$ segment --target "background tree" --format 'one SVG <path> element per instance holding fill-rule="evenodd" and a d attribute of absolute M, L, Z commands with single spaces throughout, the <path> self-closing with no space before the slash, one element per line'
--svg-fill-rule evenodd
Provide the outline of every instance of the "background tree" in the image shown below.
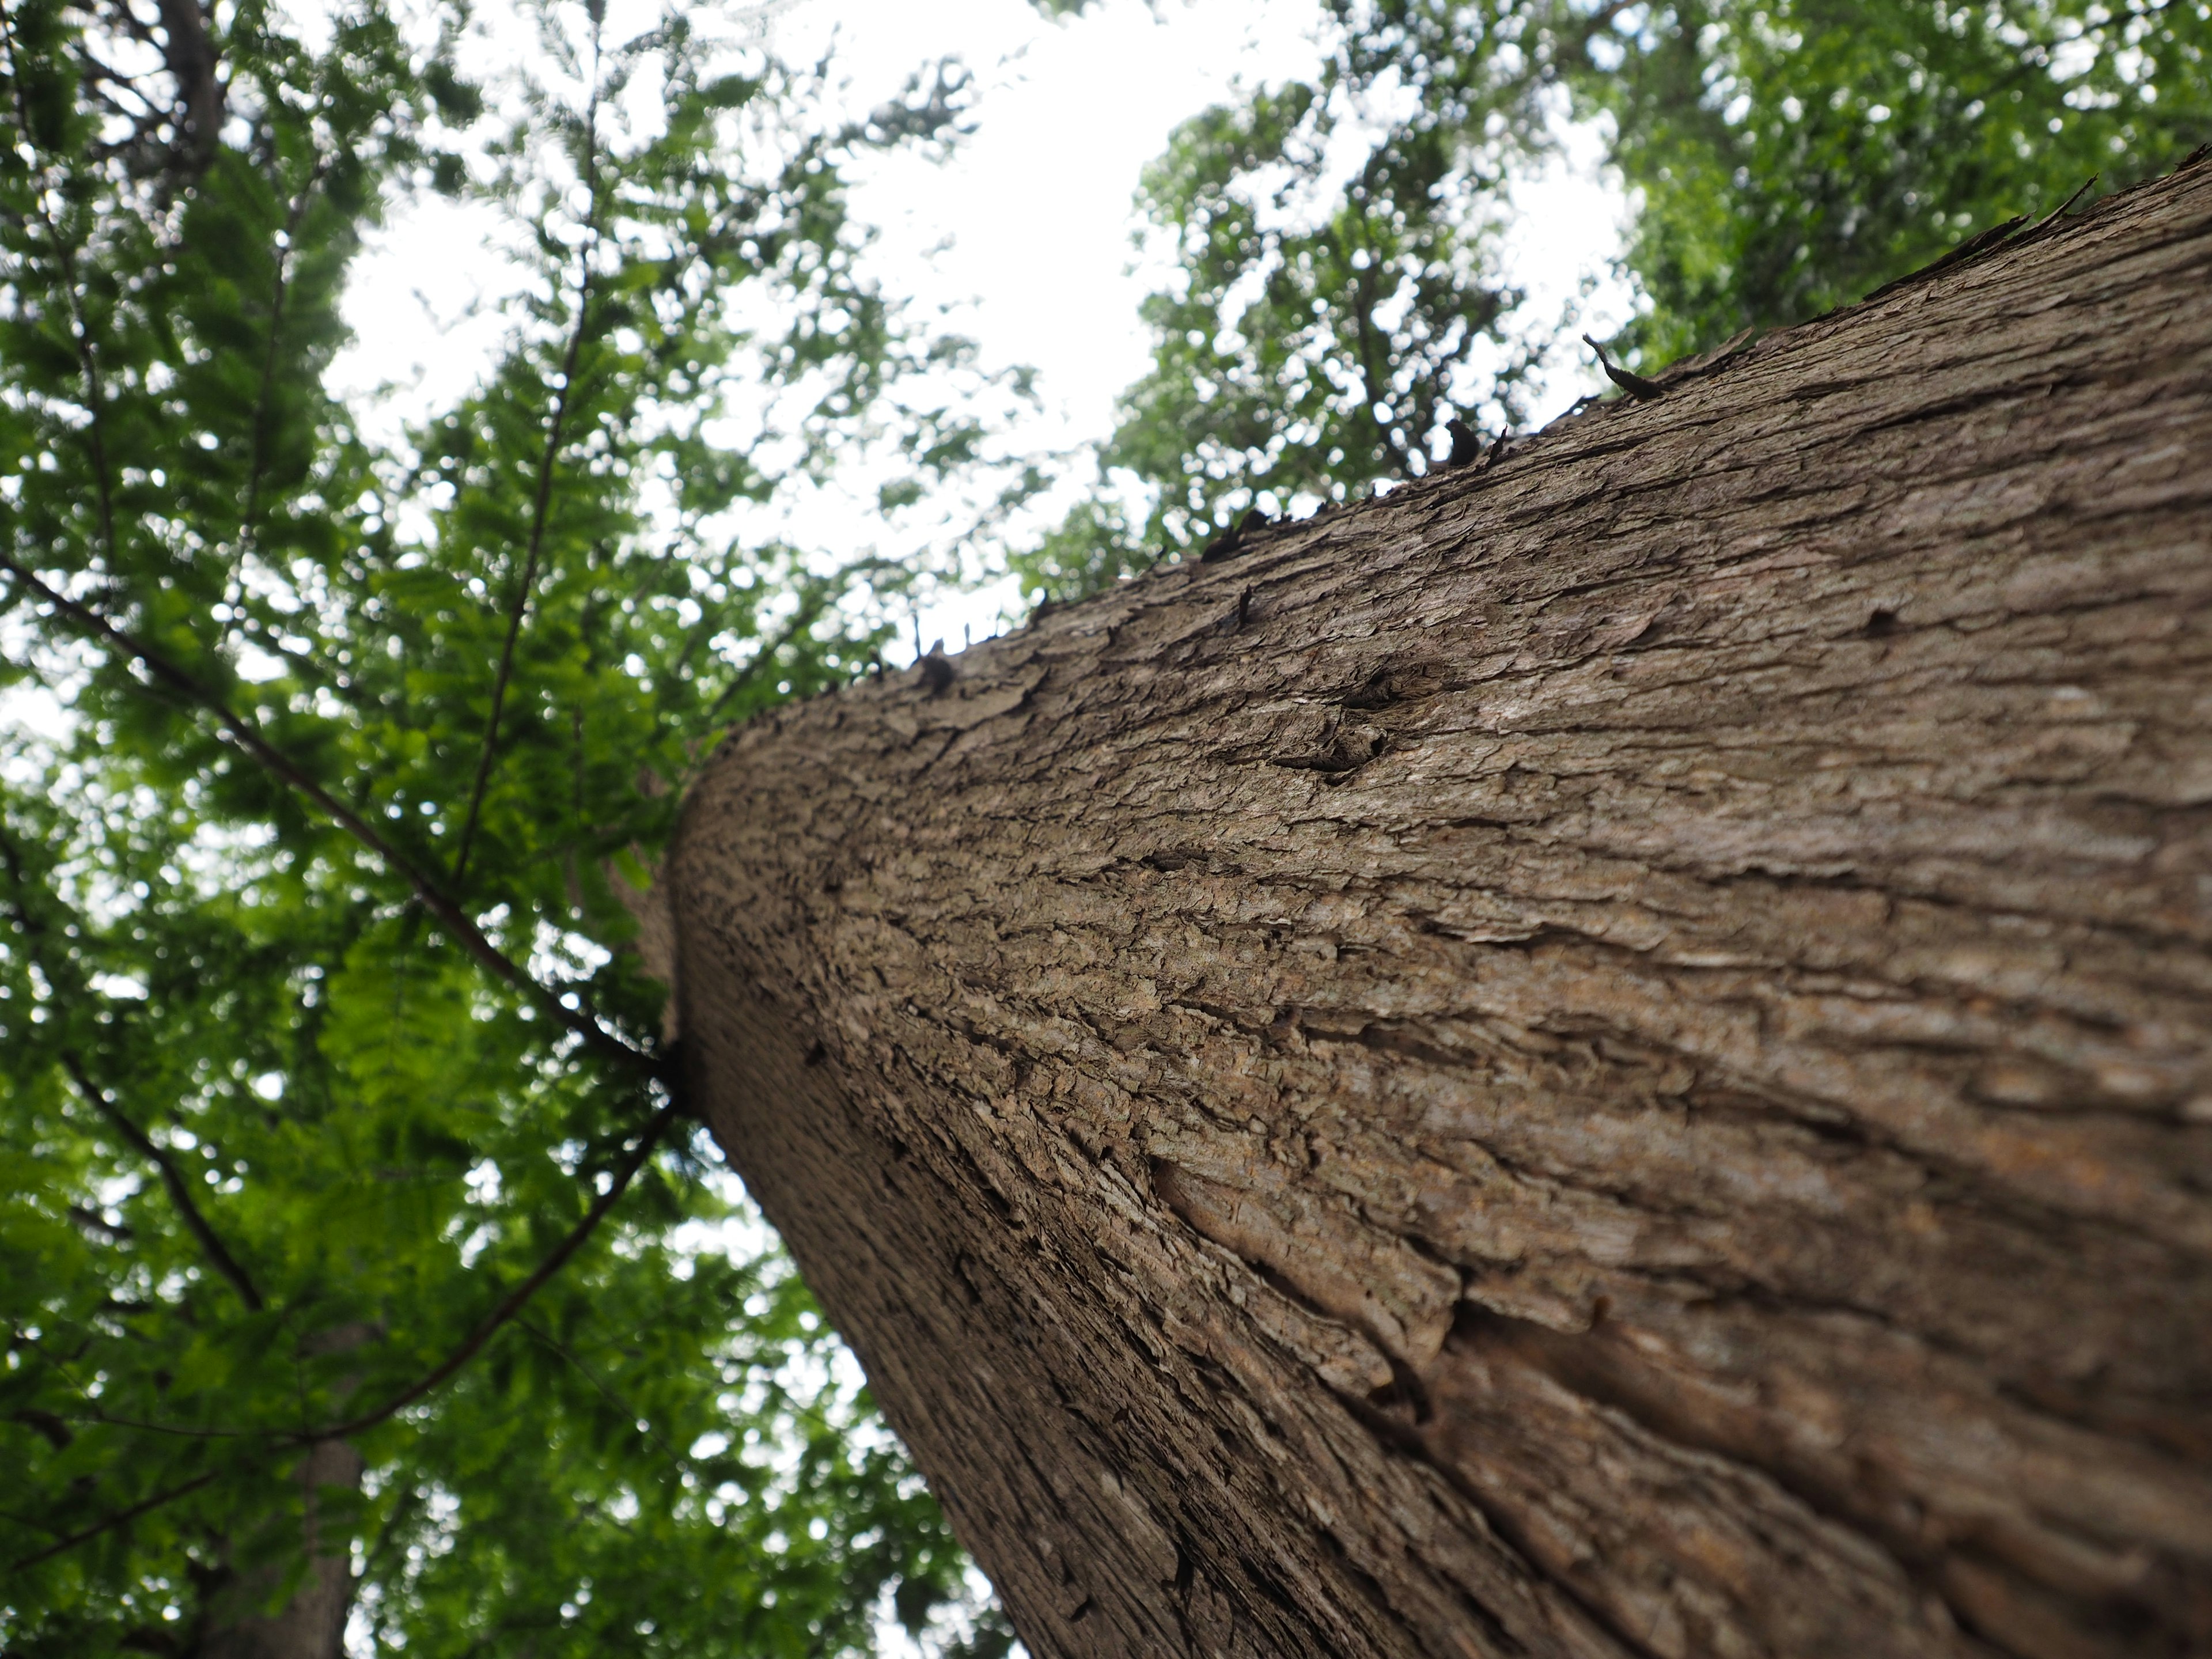
<path fill-rule="evenodd" d="M 2095 179 L 2104 190 L 2162 172 L 2212 134 L 2212 9 L 2197 0 L 2002 0 L 1964 6 L 1932 0 L 1767 0 L 1657 5 L 1558 0 L 1330 0 L 1318 74 L 1195 117 L 1145 178 L 1139 204 L 1176 268 L 1145 309 L 1156 341 L 1152 368 L 1130 390 L 1098 465 L 1114 481 L 1015 563 L 1030 586 L 1066 597 L 1202 543 L 1254 504 L 1273 514 L 1423 474 L 1444 451 L 1443 421 L 1461 412 L 1493 434 L 1522 422 L 1532 369 L 1580 351 L 1581 324 L 1529 313 L 1500 276 L 1497 243 L 1510 185 L 1557 148 L 1563 120 L 1600 122 L 1609 161 L 1637 202 L 1625 263 L 1642 308 L 1617 343 L 1627 362 L 1651 366 L 1849 302 L 2007 216 L 2047 214 Z"/>
<path fill-rule="evenodd" d="M 735 14 L 688 8 L 617 38 L 593 4 L 541 9 L 538 71 L 472 86 L 457 70 L 458 10 L 412 31 L 371 0 L 310 46 L 269 6 L 9 0 L 0 21 L 0 597 L 10 679 L 68 710 L 46 737 L 14 724 L 0 767 L 0 1297 L 9 1338 L 0 1382 L 0 1645 L 16 1654 L 332 1654 L 351 1608 L 380 1642 L 419 1653 L 836 1653 L 870 1649 L 878 1616 L 951 1640 L 939 1606 L 970 1601 L 964 1559 L 779 1255 L 717 1245 L 734 1212 L 670 1067 L 630 908 L 702 744 L 765 704 L 852 678 L 884 638 L 885 600 L 917 573 L 761 540 L 749 512 L 860 446 L 904 459 L 908 500 L 974 467 L 990 398 L 960 340 L 917 334 L 860 270 L 843 179 L 864 150 L 949 142 L 964 89 L 948 66 L 859 122 L 837 117 L 826 75 L 780 64 Z M 482 387 L 387 446 L 322 388 L 345 331 L 336 306 L 364 235 L 395 199 L 431 186 L 502 208 L 526 277 L 506 349 Z M 715 418 L 749 412 L 756 441 L 733 450 L 709 436 Z M 1007 1638 L 974 1607 L 983 1650 Z"/>

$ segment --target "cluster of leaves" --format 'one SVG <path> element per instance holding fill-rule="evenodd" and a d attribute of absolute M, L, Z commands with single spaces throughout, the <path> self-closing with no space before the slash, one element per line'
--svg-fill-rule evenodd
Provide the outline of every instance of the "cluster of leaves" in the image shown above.
<path fill-rule="evenodd" d="M 0 1647 L 24 1656 L 234 1650 L 245 1632 L 334 1653 L 337 1627 L 305 1631 L 306 1590 L 336 1562 L 362 1631 L 415 1652 L 830 1654 L 870 1650 L 881 1613 L 943 1635 L 942 1605 L 973 1601 L 967 1565 L 798 1284 L 717 1172 L 659 1030 L 662 988 L 641 969 L 633 907 L 702 744 L 763 704 L 849 680 L 875 656 L 903 571 L 873 560 L 833 568 L 743 534 L 747 509 L 861 443 L 889 448 L 922 483 L 975 467 L 982 427 L 960 342 L 916 337 L 861 273 L 843 179 L 866 149 L 944 141 L 960 113 L 960 77 L 941 71 L 860 124 L 831 118 L 821 70 L 793 71 L 703 7 L 612 41 L 599 4 L 542 9 L 542 72 L 507 87 L 504 113 L 455 70 L 458 13 L 425 40 L 371 2 L 311 47 L 267 3 L 7 0 L 0 45 L 0 634 L 15 706 L 67 711 L 43 738 L 14 726 L 0 763 Z M 347 271 L 391 201 L 434 186 L 503 212 L 527 277 L 505 353 L 482 387 L 395 445 L 374 442 L 325 390 Z M 710 428 L 743 403 L 758 441 L 735 453 Z M 977 1652 L 1011 1640 L 994 1612 L 970 1607 Z"/>
<path fill-rule="evenodd" d="M 1625 12 L 1588 43 L 1571 82 L 1587 107 L 1612 116 L 1616 162 L 1644 198 L 1628 258 L 1653 307 L 1628 336 L 1649 360 L 1664 362 L 1745 328 L 1786 325 L 1852 301 L 2002 218 L 2054 212 L 2094 180 L 2106 190 L 2168 170 L 2212 134 L 2212 5 L 2185 0 L 1989 0 L 1985 2 L 1791 0 L 1788 3 Z"/>
<path fill-rule="evenodd" d="M 1855 300 L 1996 220 L 2056 210 L 2094 176 L 2108 189 L 2166 169 L 2212 134 L 2212 4 L 2190 0 L 1330 0 L 1319 73 L 1195 118 L 1145 179 L 1139 203 L 1176 268 L 1146 309 L 1156 340 L 1152 368 L 1124 398 L 1120 427 L 1098 459 L 1118 488 L 1084 501 L 1044 544 L 1014 561 L 1029 586 L 1067 597 L 1202 542 L 1247 509 L 1334 500 L 1426 470 L 1455 411 L 1496 430 L 1522 420 L 1528 375 L 1581 328 L 1527 315 L 1498 276 L 1504 189 L 1556 149 L 1563 119 L 1599 120 L 1614 166 L 1638 203 L 1626 263 L 1644 307 L 1618 343 L 1629 362 L 1663 363 L 1749 328 L 1789 325 Z"/>

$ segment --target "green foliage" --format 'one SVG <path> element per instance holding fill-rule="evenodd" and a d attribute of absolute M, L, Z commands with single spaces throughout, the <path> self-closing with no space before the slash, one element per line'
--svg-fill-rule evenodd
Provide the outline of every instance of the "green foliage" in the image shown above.
<path fill-rule="evenodd" d="M 1141 532 L 1116 501 L 1083 502 L 1045 545 L 1014 561 L 1029 586 L 1065 596 L 1110 582 L 1145 557 L 1187 550 L 1246 508 L 1336 499 L 1425 470 L 1455 411 L 1494 430 L 1522 420 L 1530 371 L 1586 325 L 1522 315 L 1495 274 L 1504 188 L 1555 149 L 1563 117 L 1601 120 L 1612 163 L 1639 199 L 1626 265 L 1645 307 L 1620 342 L 1630 362 L 1662 363 L 1747 328 L 1787 325 L 1850 301 L 1999 219 L 2053 211 L 2095 174 L 2106 190 L 2169 168 L 2212 131 L 2212 3 L 2194 0 L 1687 0 L 1671 5 L 1586 0 L 1329 0 L 1322 64 L 1311 82 L 1261 90 L 1186 123 L 1139 191 L 1139 204 L 1176 264 L 1172 283 L 1146 305 L 1155 342 L 1152 369 L 1129 391 L 1101 462 L 1117 496 L 1151 503 Z"/>
<path fill-rule="evenodd" d="M 342 15 L 316 50 L 258 0 L 189 16 L 10 0 L 0 30 L 0 629 L 10 686 L 43 685 L 70 713 L 58 737 L 10 729 L 0 766 L 0 1312 L 9 1331 L 0 1399 L 0 1648 L 28 1656 L 188 1653 L 292 1595 L 317 1547 L 356 1560 L 358 1616 L 382 1644 L 421 1652 L 827 1654 L 871 1650 L 879 1607 L 923 1628 L 934 1607 L 970 1601 L 964 1560 L 816 1313 L 687 1118 L 633 914 L 685 776 L 718 730 L 770 702 L 852 678 L 888 633 L 881 602 L 913 574 L 876 560 L 839 567 L 744 533 L 750 508 L 863 445 L 889 446 L 924 485 L 975 469 L 984 416 L 962 342 L 917 337 L 858 271 L 843 171 L 860 150 L 946 138 L 962 82 L 941 71 L 855 127 L 826 118 L 821 71 L 793 71 L 696 9 L 618 43 L 577 6 L 540 12 L 545 75 L 505 88 L 468 84 L 441 40 L 412 40 L 377 5 Z M 530 275 L 506 351 L 483 387 L 391 447 L 365 437 L 322 383 L 347 334 L 337 305 L 353 261 L 390 200 L 428 186 L 503 209 Z M 307 1457 L 340 1442 L 364 1461 L 360 1486 L 302 1486 Z M 713 422 L 735 407 L 763 411 L 744 453 L 716 442 Z"/>
<path fill-rule="evenodd" d="M 1425 111 L 1382 132 L 1347 182 L 1331 178 L 1344 151 L 1378 127 L 1374 100 L 1341 57 L 1321 86 L 1258 92 L 1242 107 L 1210 109 L 1182 128 L 1141 185 L 1139 202 L 1179 260 L 1179 283 L 1144 303 L 1156 343 L 1152 369 L 1125 395 L 1122 422 L 1100 459 L 1151 488 L 1150 520 L 1134 534 L 1114 526 L 1109 509 L 1081 506 L 1046 548 L 1016 562 L 1028 580 L 1086 588 L 1115 578 L 1145 546 L 1172 553 L 1202 543 L 1254 505 L 1271 514 L 1334 499 L 1377 478 L 1419 476 L 1451 409 L 1450 387 L 1477 368 L 1491 368 L 1493 394 L 1510 398 L 1526 363 L 1514 361 L 1500 319 L 1519 298 L 1497 283 L 1483 249 L 1482 194 L 1496 182 L 1493 162 L 1468 150 L 1448 114 Z M 1096 550 L 1086 567 L 1073 556 L 1085 545 Z"/>
<path fill-rule="evenodd" d="M 2212 131 L 2212 8 L 2200 3 L 2106 4 L 2100 0 L 2009 0 L 1986 5 L 1784 0 L 1777 3 L 1624 11 L 1597 37 L 1571 82 L 1586 104 L 1617 122 L 1616 162 L 1645 197 L 1629 261 L 1654 308 L 1632 333 L 1650 360 L 1663 362 L 1749 326 L 1785 325 L 1851 301 L 2004 217 L 2053 212 L 2094 177 L 2106 190 L 2169 169 Z"/>

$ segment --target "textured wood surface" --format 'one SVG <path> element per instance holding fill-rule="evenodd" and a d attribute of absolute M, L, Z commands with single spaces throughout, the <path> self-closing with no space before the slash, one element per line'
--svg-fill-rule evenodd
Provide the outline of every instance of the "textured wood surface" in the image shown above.
<path fill-rule="evenodd" d="M 1472 468 L 1271 533 L 1239 557 L 1166 569 L 922 672 L 799 705 L 736 733 L 696 785 L 672 863 L 684 1036 L 714 1127 L 836 1319 L 1036 1656 L 2142 1656 L 2212 1652 L 2212 165 L 2200 165 L 1986 258 L 1759 343 L 1653 402 L 1605 405 Z"/>

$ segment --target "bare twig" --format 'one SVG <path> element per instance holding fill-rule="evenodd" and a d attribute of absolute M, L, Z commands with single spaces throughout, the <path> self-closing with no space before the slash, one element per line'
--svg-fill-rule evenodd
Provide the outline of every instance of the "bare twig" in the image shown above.
<path fill-rule="evenodd" d="M 256 539 L 262 483 L 266 469 L 270 409 L 289 292 L 289 262 L 309 202 L 325 170 L 326 159 L 318 151 L 308 177 L 290 207 L 287 218 L 285 240 L 278 250 L 270 324 L 252 422 L 252 442 L 240 531 L 240 542 L 251 545 Z"/>
<path fill-rule="evenodd" d="M 258 1313 L 266 1303 L 246 1271 L 222 1242 L 196 1203 L 191 1187 L 165 1148 L 154 1142 L 89 1076 L 78 1054 L 66 1049 L 59 1055 L 64 1067 L 85 1098 L 137 1152 L 155 1164 L 186 1229 L 192 1234 L 216 1269 L 234 1285 L 248 1308 Z"/>
<path fill-rule="evenodd" d="M 637 1411 L 568 1346 L 534 1322 L 518 1316 L 515 1322 L 519 1327 L 584 1377 L 596 1391 L 632 1425 L 643 1421 Z M 656 1429 L 648 1427 L 643 1433 L 679 1467 L 690 1461 Z"/>
<path fill-rule="evenodd" d="M 428 1393 L 459 1370 L 578 1250 L 616 1204 L 671 1125 L 681 1114 L 680 1102 L 671 1101 L 646 1125 L 638 1143 L 617 1169 L 607 1190 L 533 1273 L 483 1320 L 442 1364 L 374 1411 L 345 1423 L 310 1434 L 290 1434 L 281 1438 L 294 1443 L 345 1439 L 379 1424 Z M 223 1474 L 216 1469 L 167 1489 L 9 1564 L 1 1572 L 11 1574 L 43 1563 L 168 1503 L 206 1487 Z M 180 1430 L 161 1425 L 100 1418 L 125 1426 L 204 1437 L 252 1437 L 247 1431 Z"/>
<path fill-rule="evenodd" d="M 111 477 L 105 445 L 105 392 L 82 302 L 76 252 L 45 205 L 46 193 L 38 191 L 39 214 L 61 264 L 69 302 L 71 331 L 83 380 L 89 418 L 86 428 L 94 468 L 95 499 L 100 521 L 103 548 L 112 562 L 117 549 Z M 0 0 L 0 43 L 5 46 L 9 82 L 15 91 L 20 133 L 27 144 L 38 129 L 32 118 L 27 99 L 27 81 L 17 56 L 15 31 L 3 0 Z"/>
<path fill-rule="evenodd" d="M 785 628 L 773 640 L 764 642 L 750 661 L 738 669 L 707 711 L 706 722 L 710 725 L 719 718 L 732 700 L 773 664 L 778 654 L 815 623 L 828 607 L 825 599 L 811 603 L 803 600 Z"/>
<path fill-rule="evenodd" d="M 174 80 L 185 118 L 177 124 L 172 164 L 188 181 L 204 171 L 214 157 L 226 112 L 226 88 L 218 73 L 219 58 L 207 31 L 207 20 L 198 0 L 156 0 L 162 27 L 166 64 Z"/>
<path fill-rule="evenodd" d="M 198 1439 L 245 1440 L 267 1438 L 263 1432 L 249 1429 L 208 1428 L 161 1423 L 109 1414 L 95 1411 L 84 1412 L 74 1419 L 77 1421 L 179 1437 Z"/>
<path fill-rule="evenodd" d="M 261 1311 L 265 1303 L 251 1279 L 198 1209 L 191 1188 L 165 1150 L 154 1142 L 91 1078 L 76 1052 L 64 1049 L 59 1056 L 64 1067 L 85 1098 L 134 1148 L 156 1165 L 185 1225 L 200 1243 L 213 1266 L 234 1285 L 251 1310 Z M 15 891 L 9 907 L 30 945 L 33 960 L 39 960 L 38 942 L 48 929 L 32 912 L 24 895 L 27 884 L 13 840 L 0 836 L 0 863 L 3 863 Z M 42 971 L 53 975 L 51 964 L 42 964 Z"/>

